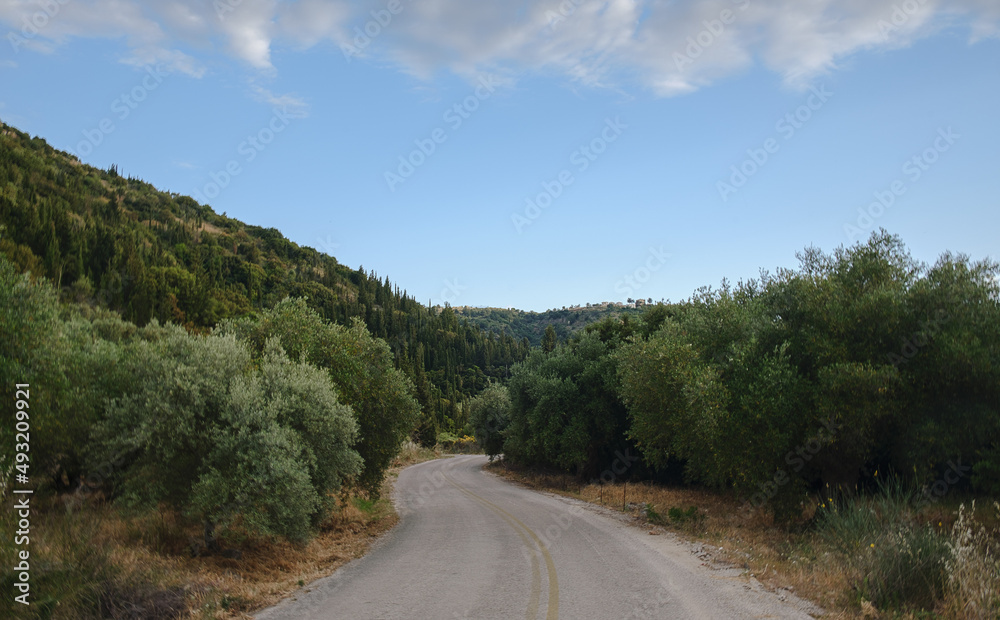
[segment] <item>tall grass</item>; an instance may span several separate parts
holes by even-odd
[[[955,525],[949,530],[920,517],[916,508],[918,495],[898,481],[880,485],[879,493],[870,497],[856,497],[830,501],[818,514],[818,536],[839,552],[849,573],[849,582],[857,603],[869,602],[880,610],[911,611],[935,611],[951,618],[1000,619],[1000,558],[995,531],[992,535],[974,519],[975,503],[969,512],[961,505]]]
[[[52,508],[44,511],[33,511],[30,564],[31,586],[29,606],[13,602],[5,596],[0,607],[0,618],[44,619],[135,618],[163,619],[178,617],[186,608],[185,596],[181,590],[161,587],[155,574],[149,568],[137,563],[121,563],[112,556],[116,546],[105,526],[108,522],[107,510],[88,508],[83,511],[67,513]],[[13,562],[5,562],[0,569],[0,586],[9,592],[16,577]],[[11,552],[5,540],[4,559]]]
[[[949,616],[981,620],[1000,618],[1000,545],[996,530],[992,535],[974,519],[975,501],[967,515],[964,505],[960,507],[957,519],[952,528],[948,545],[952,557],[946,562],[948,577],[947,594],[940,608]],[[994,503],[998,519],[1000,519],[1000,504]]]
[[[820,514],[820,537],[842,554],[850,571],[850,582],[858,598],[870,602],[880,609],[931,609],[943,594],[947,578],[946,561],[952,557],[946,539],[928,525],[920,525],[913,510],[915,493],[896,481],[881,486],[880,493],[872,497],[854,498],[830,502]]]

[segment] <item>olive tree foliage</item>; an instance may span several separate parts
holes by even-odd
[[[510,398],[506,387],[494,382],[470,401],[470,422],[473,428],[476,441],[488,456],[490,461],[503,452],[504,433],[509,423],[510,417]]]
[[[32,280],[28,274],[19,274],[7,258],[0,254],[0,380],[13,400],[15,384],[27,384],[31,437],[31,464],[33,481],[43,484],[55,483],[57,487],[76,481],[82,472],[82,460],[88,447],[81,437],[86,437],[103,409],[104,399],[120,391],[122,384],[116,343],[105,339],[102,333],[120,331],[122,324],[134,328],[107,311],[98,312],[90,319],[82,317],[74,308],[60,306],[56,290],[46,280]],[[0,429],[0,434],[13,429]]]
[[[28,275],[18,273],[17,269],[4,255],[0,254],[0,383],[0,391],[9,407],[13,407],[16,383],[30,385],[28,402],[31,428],[35,437],[31,445],[33,469],[51,465],[59,446],[53,446],[53,435],[58,435],[59,420],[51,414],[59,387],[66,383],[60,368],[62,330],[58,314],[59,309],[57,295],[53,288],[44,281],[33,282]],[[5,467],[1,473],[6,477],[8,467],[12,464],[13,422],[0,429],[0,438],[5,441],[0,464]],[[4,419],[13,420],[13,413]]]
[[[625,449],[626,410],[618,395],[618,381],[611,353],[617,341],[614,337],[606,342],[598,332],[585,332],[566,345],[547,353],[537,349],[522,363],[514,367],[508,386],[510,398],[510,421],[505,432],[504,457],[527,464],[559,468],[583,476],[596,476],[616,459],[615,451]]]
[[[628,407],[631,421],[629,433],[646,461],[656,468],[664,468],[672,458],[684,462],[688,480],[718,487],[732,486],[747,493],[785,464],[781,460],[808,425],[802,414],[802,386],[784,347],[771,348],[745,326],[754,324],[757,311],[748,298],[749,290],[712,294],[704,290],[689,312],[665,319],[659,329],[646,340],[637,338],[619,349],[616,355],[623,399]]]
[[[5,387],[15,383],[28,383],[33,378],[49,371],[53,363],[45,356],[52,352],[51,342],[58,334],[58,300],[55,290],[43,282],[33,282],[27,274],[20,274],[15,267],[4,255],[0,253],[0,379]]]
[[[328,496],[360,469],[360,458],[351,447],[358,431],[349,407],[340,403],[328,375],[307,363],[290,361],[275,340],[267,343],[258,365],[253,364],[249,350],[232,335],[192,336],[179,327],[153,323],[122,348],[120,359],[130,383],[120,396],[109,400],[103,417],[92,432],[91,468],[110,471],[116,494],[128,505],[141,506],[164,502],[206,522],[206,538],[216,523],[224,523],[236,517],[259,533],[281,535],[293,540],[304,540],[329,506]]]
[[[616,353],[623,398],[629,407],[630,433],[648,462],[660,467],[671,457],[684,459],[689,479],[716,486],[731,486],[745,495],[765,495],[772,509],[789,517],[797,511],[803,490],[825,484],[853,490],[867,471],[895,471],[919,484],[934,480],[948,463],[964,457],[984,473],[992,471],[1000,440],[1000,318],[997,289],[998,265],[988,261],[972,263],[965,257],[946,254],[931,268],[913,260],[899,239],[880,230],[866,242],[825,254],[811,247],[799,255],[801,267],[713,291],[708,288],[657,316],[658,330],[648,335],[638,333]]]
[[[251,350],[259,354],[269,338],[276,338],[291,358],[304,360],[325,371],[333,382],[342,401],[352,408],[358,427],[358,439],[354,447],[363,460],[363,466],[355,481],[356,486],[373,496],[378,496],[386,471],[403,443],[417,423],[420,411],[412,383],[403,372],[394,367],[391,350],[385,342],[372,336],[358,319],[348,328],[328,322],[307,306],[302,298],[288,298],[256,317],[224,322],[216,331],[217,335],[233,334],[249,344]]]

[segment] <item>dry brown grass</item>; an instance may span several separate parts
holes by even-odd
[[[56,499],[41,514],[38,554],[53,559],[56,565],[72,566],[92,556],[98,575],[79,575],[87,600],[101,599],[101,614],[110,617],[132,617],[251,618],[250,614],[300,589],[309,589],[309,583],[329,574],[342,565],[365,554],[372,543],[399,521],[391,502],[392,486],[400,468],[437,456],[433,452],[416,448],[405,450],[393,464],[383,486],[382,499],[374,503],[357,497],[344,498],[311,541],[301,546],[277,539],[250,538],[238,525],[218,534],[223,551],[193,556],[191,551],[200,549],[201,526],[168,509],[137,515],[128,515],[98,498],[92,498],[68,515]],[[76,617],[82,612],[57,611],[53,617]]]

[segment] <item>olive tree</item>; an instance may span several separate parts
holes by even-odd
[[[352,408],[358,427],[358,439],[354,447],[363,460],[362,470],[355,479],[357,487],[377,497],[389,465],[418,421],[420,407],[415,397],[415,387],[403,372],[394,367],[391,350],[383,340],[373,337],[361,321],[356,320],[348,327],[330,323],[308,307],[303,299],[287,298],[273,308],[262,313],[257,317],[225,322],[217,330],[218,334],[234,334],[249,344],[255,352],[261,352],[268,338],[275,337],[293,359],[303,359],[326,371],[336,387],[339,397]]]
[[[490,461],[503,452],[504,433],[509,423],[510,398],[506,388],[499,384],[493,383],[470,401],[470,422],[473,428],[476,440],[489,457]]]
[[[255,531],[303,540],[328,507],[328,496],[360,470],[360,458],[351,447],[358,431],[349,407],[340,403],[331,379],[323,372],[303,362],[292,362],[275,342],[267,342],[259,367],[252,364],[249,350],[233,336],[195,337],[178,327],[152,325],[126,346],[121,359],[128,367],[129,382],[121,396],[111,399],[93,434],[92,468],[109,469],[119,499],[134,506],[164,502],[206,521],[206,542],[210,543],[214,525],[238,516]]]

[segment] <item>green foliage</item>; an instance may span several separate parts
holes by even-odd
[[[92,470],[110,470],[117,494],[129,505],[140,506],[165,502],[203,520],[211,526],[239,517],[250,530],[304,541],[329,506],[328,494],[337,490],[345,478],[357,474],[361,460],[351,448],[357,429],[349,407],[339,404],[333,384],[325,373],[303,362],[292,363],[275,342],[268,342],[258,368],[252,365],[249,351],[231,335],[192,337],[178,327],[152,325],[139,331],[137,339],[124,345],[121,357],[132,383],[126,392],[108,401],[105,415],[92,432],[94,451],[89,456]]]
[[[504,435],[510,420],[510,398],[506,387],[498,384],[492,384],[470,402],[470,421],[472,425],[477,443],[481,446],[491,461],[503,452]]]
[[[912,261],[897,238],[878,232],[866,243],[825,255],[812,248],[801,254],[802,268],[715,291],[704,289],[687,302],[657,309],[615,356],[631,421],[630,432],[648,462],[663,468],[671,458],[684,459],[689,479],[716,486],[731,486],[758,503],[765,501],[782,520],[799,513],[804,490],[824,483],[839,489],[854,488],[865,468],[909,472],[914,483],[932,481],[952,459],[980,454],[979,471],[985,471],[1000,431],[1000,377],[997,366],[1000,330],[996,264],[946,255],[930,270]]]
[[[849,578],[860,599],[869,601],[879,609],[931,609],[944,592],[947,579],[946,563],[952,558],[947,537],[930,526],[918,524],[912,509],[917,495],[899,484],[891,484],[882,487],[877,495],[871,498],[856,498],[830,504],[820,513],[819,534],[843,555],[852,572]]]
[[[217,329],[217,334],[234,334],[248,342],[255,353],[262,354],[266,342],[273,337],[293,359],[302,359],[324,370],[332,381],[341,399],[352,408],[357,423],[359,439],[354,448],[363,460],[363,467],[356,479],[356,485],[377,497],[388,466],[417,422],[420,410],[414,394],[414,387],[405,374],[393,367],[393,358],[388,346],[382,341],[372,337],[361,321],[356,321],[348,328],[325,321],[301,299],[286,299],[257,317],[225,322]]]
[[[679,326],[670,322],[655,338],[621,347],[616,356],[622,384],[622,395],[631,412],[632,422],[630,433],[648,461],[655,466],[665,466],[672,455],[684,459],[700,470],[700,456],[709,444],[719,410],[724,406],[727,396],[714,369],[700,361],[694,349],[683,340]],[[710,454],[703,459],[713,460]]]
[[[615,451],[623,449],[626,424],[624,404],[619,400],[615,364],[611,354],[616,345],[615,341],[605,342],[595,333],[583,333],[568,345],[549,353],[537,350],[523,363],[515,367],[509,384],[510,420],[506,430],[503,451],[505,456],[520,462],[559,468],[584,476],[597,475],[615,460]]]
[[[993,497],[1000,497],[1000,447],[996,447],[984,453],[979,461],[973,467],[973,474],[971,480],[974,488],[988,496]]]
[[[546,327],[541,343],[541,348],[543,352],[548,353],[552,352],[555,348],[558,342],[555,330],[552,325]]]
[[[676,524],[683,525],[689,523],[698,523],[704,519],[704,515],[699,512],[696,506],[691,506],[685,510],[679,507],[672,507],[668,509],[668,517],[671,522]]]
[[[0,122],[0,252],[14,264],[13,274],[30,271],[33,277],[45,277],[54,285],[63,301],[115,311],[140,327],[155,319],[203,332],[222,322],[272,307],[286,297],[302,297],[324,319],[350,327],[354,320],[362,320],[373,337],[387,341],[394,364],[416,384],[427,428],[460,428],[465,425],[463,402],[483,389],[489,381],[506,379],[510,366],[526,357],[529,344],[506,333],[491,333],[471,325],[450,310],[427,309],[387,280],[367,271],[349,269],[323,253],[291,243],[276,230],[242,224],[184,196],[163,192],[139,180],[88,166]]]
[[[472,325],[497,334],[509,334],[517,341],[526,341],[532,346],[541,346],[546,333],[551,326],[557,341],[564,342],[595,323],[610,319],[619,319],[623,317],[638,317],[643,311],[639,309],[608,303],[536,312],[502,308],[453,307],[456,315],[465,319]]]
[[[656,510],[654,504],[646,503],[644,507],[644,511],[647,519],[651,524],[664,526],[668,524],[668,518],[663,515]]]

